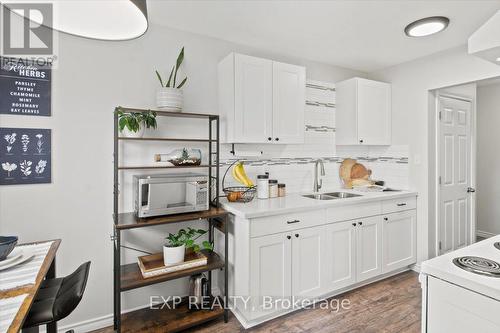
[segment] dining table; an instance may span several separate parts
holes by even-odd
[[[0,332],[13,333],[19,332],[23,329],[23,324],[29,313],[31,307],[34,301],[44,279],[51,279],[56,277],[56,254],[61,242],[60,238],[53,240],[40,241],[16,245],[16,247],[25,248],[39,249],[34,256],[25,263],[10,268],[0,272],[0,303],[9,304],[9,309],[7,314],[1,315]],[[2,273],[5,277],[9,274],[15,278],[19,276],[17,283],[21,285],[15,285],[17,281],[12,282],[13,278],[2,280]],[[57,332],[57,327],[55,323],[47,327],[47,332]],[[27,268],[23,269],[23,265],[30,265],[31,273],[31,277],[27,277],[25,272]],[[3,281],[9,281],[8,283]]]

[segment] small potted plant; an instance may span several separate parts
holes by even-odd
[[[163,246],[164,264],[166,266],[177,264],[183,262],[186,251],[199,252],[203,246],[203,248],[209,250],[213,250],[213,245],[208,241],[203,241],[201,246],[195,242],[200,236],[206,234],[206,230],[200,229],[195,229],[188,227],[187,230],[181,229],[175,234],[169,233],[168,237],[166,237],[167,243]]]
[[[187,76],[177,85],[177,77],[178,71],[183,61],[184,57],[184,48],[183,46],[177,58],[176,64],[173,66],[169,76],[168,81],[165,82],[162,78],[160,74],[157,70],[155,71],[161,87],[157,91],[157,108],[165,110],[178,112],[182,111],[183,101],[183,93],[181,89],[187,81]]]
[[[122,110],[118,110],[119,123],[119,130],[122,135],[126,137],[142,137],[146,128],[157,128],[156,114],[154,111],[144,112],[123,112]]]

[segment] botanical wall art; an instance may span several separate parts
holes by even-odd
[[[0,185],[30,184],[51,183],[51,129],[7,128],[0,128]]]
[[[41,67],[31,62],[21,59],[4,57],[0,57],[0,114],[32,115],[33,116],[51,116],[51,68]]]

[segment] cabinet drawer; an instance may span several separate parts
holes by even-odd
[[[334,207],[327,209],[327,223],[342,221],[350,220],[365,217],[372,216],[381,214],[381,202],[373,202],[371,203],[360,204],[338,207]]]
[[[388,213],[414,209],[416,208],[416,198],[414,197],[405,197],[407,198],[394,199],[390,200],[386,200],[382,202],[382,213]]]
[[[325,224],[325,210],[320,210],[318,211],[310,211],[274,216],[252,219],[250,222],[250,236],[254,237],[276,233],[284,232],[296,229]]]

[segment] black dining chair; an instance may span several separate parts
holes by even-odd
[[[90,267],[90,262],[86,262],[79,267],[76,271],[66,277],[44,280],[35,298],[29,313],[23,325],[23,332],[37,332],[40,325],[47,325],[47,333],[56,333],[57,329],[56,322],[68,316],[77,306],[82,299],[88,278]]]

